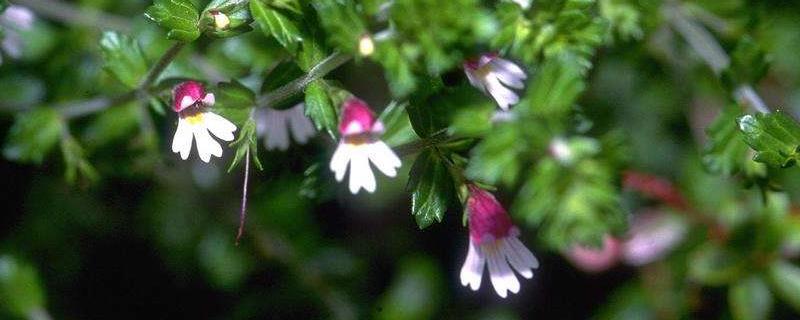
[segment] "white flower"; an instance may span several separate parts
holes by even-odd
[[[300,144],[304,144],[317,133],[312,122],[305,115],[305,107],[304,103],[300,103],[289,109],[285,110],[279,110],[268,108],[261,109],[256,113],[257,123],[257,131],[259,136],[264,136],[264,144],[267,150],[279,149],[286,150],[290,147],[289,131],[296,142]]]
[[[235,125],[225,118],[207,110],[215,101],[214,95],[210,93],[206,94],[201,84],[193,81],[187,81],[177,85],[173,92],[174,101],[173,108],[179,115],[178,126],[172,142],[172,151],[179,154],[183,160],[188,159],[192,146],[192,140],[196,141],[199,156],[202,161],[209,163],[211,156],[222,157],[222,146],[210,136],[212,134],[223,141],[232,141],[234,137],[233,132],[237,129]]]
[[[467,210],[469,218],[470,241],[467,256],[460,273],[461,284],[470,287],[474,292],[480,288],[484,267],[488,265],[490,280],[497,294],[503,298],[507,297],[507,292],[518,293],[520,289],[520,284],[513,270],[520,274],[523,278],[529,279],[533,277],[533,269],[538,268],[539,262],[531,252],[519,239],[520,232],[512,223],[506,211],[490,193],[473,185],[469,185],[470,196],[467,202]]]
[[[387,176],[392,177],[396,176],[397,170],[401,165],[401,161],[385,143],[379,139],[384,130],[383,125],[375,116],[366,103],[356,98],[350,98],[344,103],[341,122],[339,128],[341,139],[339,144],[331,159],[330,168],[334,173],[337,181],[342,181],[349,165],[350,170],[349,185],[350,193],[357,194],[362,188],[368,192],[374,192],[376,188],[376,181],[369,163],[371,163]]]
[[[510,106],[519,102],[519,96],[508,87],[519,89],[524,88],[524,81],[527,77],[524,71],[518,66],[512,62],[501,58],[494,54],[484,54],[477,58],[468,60],[463,64],[469,82],[475,87],[492,96],[502,110],[508,110]]]

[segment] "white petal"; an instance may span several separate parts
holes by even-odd
[[[294,138],[298,143],[302,144],[306,143],[309,139],[315,135],[316,131],[313,124],[309,118],[304,115],[304,104],[299,104],[290,111],[287,118],[291,132]]]
[[[203,103],[207,106],[211,106],[215,104],[215,95],[212,93],[207,93],[204,98],[202,98]]]
[[[470,239],[469,244],[468,253],[460,273],[461,284],[466,287],[468,284],[472,291],[477,291],[479,288],[481,283],[483,271],[485,263],[485,259],[480,251],[480,248],[474,245]]]
[[[371,193],[375,191],[376,185],[376,181],[369,163],[369,158],[366,145],[359,145],[352,148],[352,154],[350,160],[350,174],[349,189],[352,194],[357,194],[361,188],[365,189],[367,192]]]
[[[382,141],[379,140],[368,145],[368,155],[373,164],[382,172],[387,176],[391,177],[395,177],[397,173],[395,170],[401,166],[401,161],[391,149]]]
[[[508,237],[506,240],[511,247],[513,248],[523,264],[530,267],[530,268],[535,269],[539,267],[539,262],[530,250],[516,237]]]
[[[349,135],[359,134],[364,133],[365,130],[363,126],[357,121],[351,121],[346,127],[342,135],[346,136]]]
[[[193,137],[191,125],[185,120],[179,118],[178,122],[178,126],[175,133],[172,144],[172,151],[175,153],[180,153],[181,158],[184,160],[188,159],[191,150],[192,144],[192,137]]]
[[[192,128],[198,149],[198,153],[202,161],[208,163],[212,155],[219,157],[222,155],[222,149],[220,144],[211,137],[206,127],[202,125],[194,125]]]
[[[486,253],[489,269],[490,278],[493,286],[498,295],[504,298],[507,296],[506,291],[511,291],[513,294],[519,292],[520,284],[513,272],[510,268],[504,254],[501,250],[502,246],[497,246],[485,251]]]
[[[496,101],[500,107],[504,110],[508,110],[509,106],[515,104],[519,101],[517,94],[512,91],[501,84],[496,77],[488,77],[486,84],[488,92]]]
[[[224,141],[231,141],[235,139],[233,133],[237,128],[235,124],[223,117],[211,112],[205,112],[203,115],[203,120],[209,131],[215,136],[219,138]]]
[[[267,116],[267,134],[265,142],[265,145],[268,150],[278,149],[283,150],[287,150],[290,144],[287,125],[283,113],[274,109]]]
[[[508,60],[500,58],[497,58],[492,61],[493,66],[497,70],[502,70],[507,73],[508,73],[517,78],[523,80],[527,78],[527,76],[523,70],[519,66],[512,62]]]
[[[518,89],[524,88],[524,84],[522,80],[514,74],[502,69],[494,71],[492,74],[503,83],[510,87]]]
[[[525,278],[528,279],[532,278],[533,274],[531,265],[525,263],[525,259],[520,255],[516,249],[511,243],[513,237],[511,237],[506,240],[508,241],[503,241],[503,247],[502,249],[505,253],[507,260],[516,271]]]
[[[465,69],[465,73],[471,85],[479,89],[480,91],[485,92],[485,88],[483,82],[484,81],[471,71],[467,69]]]
[[[190,106],[195,103],[195,102],[196,101],[189,96],[187,95],[182,97],[180,104],[180,109],[182,110]]]
[[[339,143],[333,155],[329,166],[331,170],[335,173],[336,180],[340,182],[343,178],[346,172],[347,166],[350,161],[351,155],[351,145],[344,143]]]

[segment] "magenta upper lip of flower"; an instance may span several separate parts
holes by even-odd
[[[469,185],[470,196],[467,201],[467,208],[469,215],[469,228],[472,241],[480,244],[489,234],[495,239],[507,237],[514,226],[506,211],[503,207],[491,193],[474,185]]]
[[[371,109],[364,101],[354,97],[350,97],[343,104],[342,118],[339,127],[339,131],[342,137],[346,138],[350,137],[355,139],[359,136],[364,136],[368,137],[374,135],[378,135],[384,132],[383,124],[376,118],[374,113]]]
[[[463,64],[466,69],[473,71],[477,70],[490,62],[494,59],[498,57],[498,53],[486,53],[488,54],[483,54],[477,57],[474,57],[466,60]]]
[[[206,93],[202,84],[198,82],[189,80],[177,85],[173,90],[173,110],[178,113],[199,102],[201,102],[206,105],[213,105],[215,101],[214,95],[210,93]]]

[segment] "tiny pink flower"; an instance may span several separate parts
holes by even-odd
[[[23,31],[30,30],[33,26],[36,17],[32,11],[28,8],[16,5],[9,5],[0,15],[0,27],[5,33],[0,42],[0,48],[10,57],[16,59],[22,57],[24,45],[24,40],[21,33]]]
[[[488,264],[490,280],[497,294],[505,299],[507,292],[518,293],[520,289],[520,284],[512,268],[526,279],[532,278],[534,269],[538,268],[538,261],[528,248],[518,239],[520,232],[518,228],[514,226],[506,211],[492,194],[474,185],[469,185],[469,195],[466,209],[468,213],[470,241],[467,256],[460,273],[461,284],[470,287],[474,292],[480,288],[484,267]]]
[[[192,146],[192,141],[195,139],[200,159],[208,164],[212,155],[222,157],[222,147],[216,140],[212,138],[211,134],[224,141],[232,141],[234,137],[233,133],[237,128],[232,122],[208,110],[216,102],[213,93],[206,93],[202,84],[194,81],[186,81],[176,86],[173,90],[173,109],[179,116],[177,129],[172,142],[172,151],[179,154],[183,160],[188,159]]]
[[[483,92],[492,96],[502,110],[508,110],[510,106],[519,102],[519,97],[515,92],[508,88],[520,89],[524,88],[524,81],[527,77],[524,71],[519,66],[508,60],[499,57],[495,53],[490,54],[484,54],[476,58],[467,60],[463,65],[465,72],[470,83]]]
[[[350,170],[349,189],[355,195],[362,188],[371,193],[375,191],[376,183],[370,164],[371,163],[387,176],[392,177],[396,176],[397,170],[401,165],[401,161],[397,156],[380,138],[384,130],[383,124],[378,120],[373,112],[365,102],[359,99],[352,97],[344,102],[339,130],[341,138],[338,146],[331,159],[330,168],[334,173],[337,181],[342,181],[349,165]]]
[[[289,133],[298,144],[304,144],[317,133],[312,122],[305,114],[305,103],[299,103],[293,107],[285,110],[280,110],[269,108],[261,108],[255,113],[258,135],[264,137],[264,145],[267,150],[279,149],[280,150],[288,150],[290,143]]]
[[[603,243],[600,248],[596,248],[577,245],[573,246],[566,254],[566,257],[578,268],[586,272],[593,273],[599,273],[607,270],[616,265],[620,258],[621,254],[621,245],[619,240],[607,234],[603,239]]]

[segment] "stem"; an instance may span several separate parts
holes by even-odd
[[[161,74],[172,61],[176,58],[178,54],[185,45],[185,43],[181,42],[176,42],[166,51],[148,73],[144,81],[139,85],[138,90],[143,91],[147,89],[153,83],[154,83]]]
[[[248,148],[245,154],[245,159],[243,187],[241,203],[240,217],[239,226],[236,239],[236,245],[238,246],[240,240],[243,234],[244,230],[244,226],[246,218],[247,197],[248,191],[248,182],[250,167],[250,149]]]
[[[664,13],[673,27],[686,41],[689,45],[704,61],[712,70],[718,78],[730,64],[730,58],[710,32],[697,22],[689,18],[678,4],[671,4],[664,8]],[[762,113],[769,113],[770,111],[761,98],[750,84],[743,84],[734,90],[733,94],[735,99],[742,104]]]
[[[310,83],[325,76],[330,72],[352,59],[349,55],[338,52],[334,52],[309,70],[307,74],[288,83],[262,96],[257,102],[257,107],[267,107],[292,96],[300,92]]]
[[[54,0],[10,0],[11,3],[27,7],[38,14],[67,24],[100,29],[111,29],[124,32],[130,32],[132,28],[131,21],[123,17],[110,14],[92,8],[82,7],[77,7],[65,2]]]
[[[442,143],[447,142],[451,142],[460,139],[458,138],[452,138],[448,139],[446,131],[440,131],[430,136],[430,137],[410,142],[393,148],[398,157],[402,157],[408,155],[416,153],[426,148]]]

